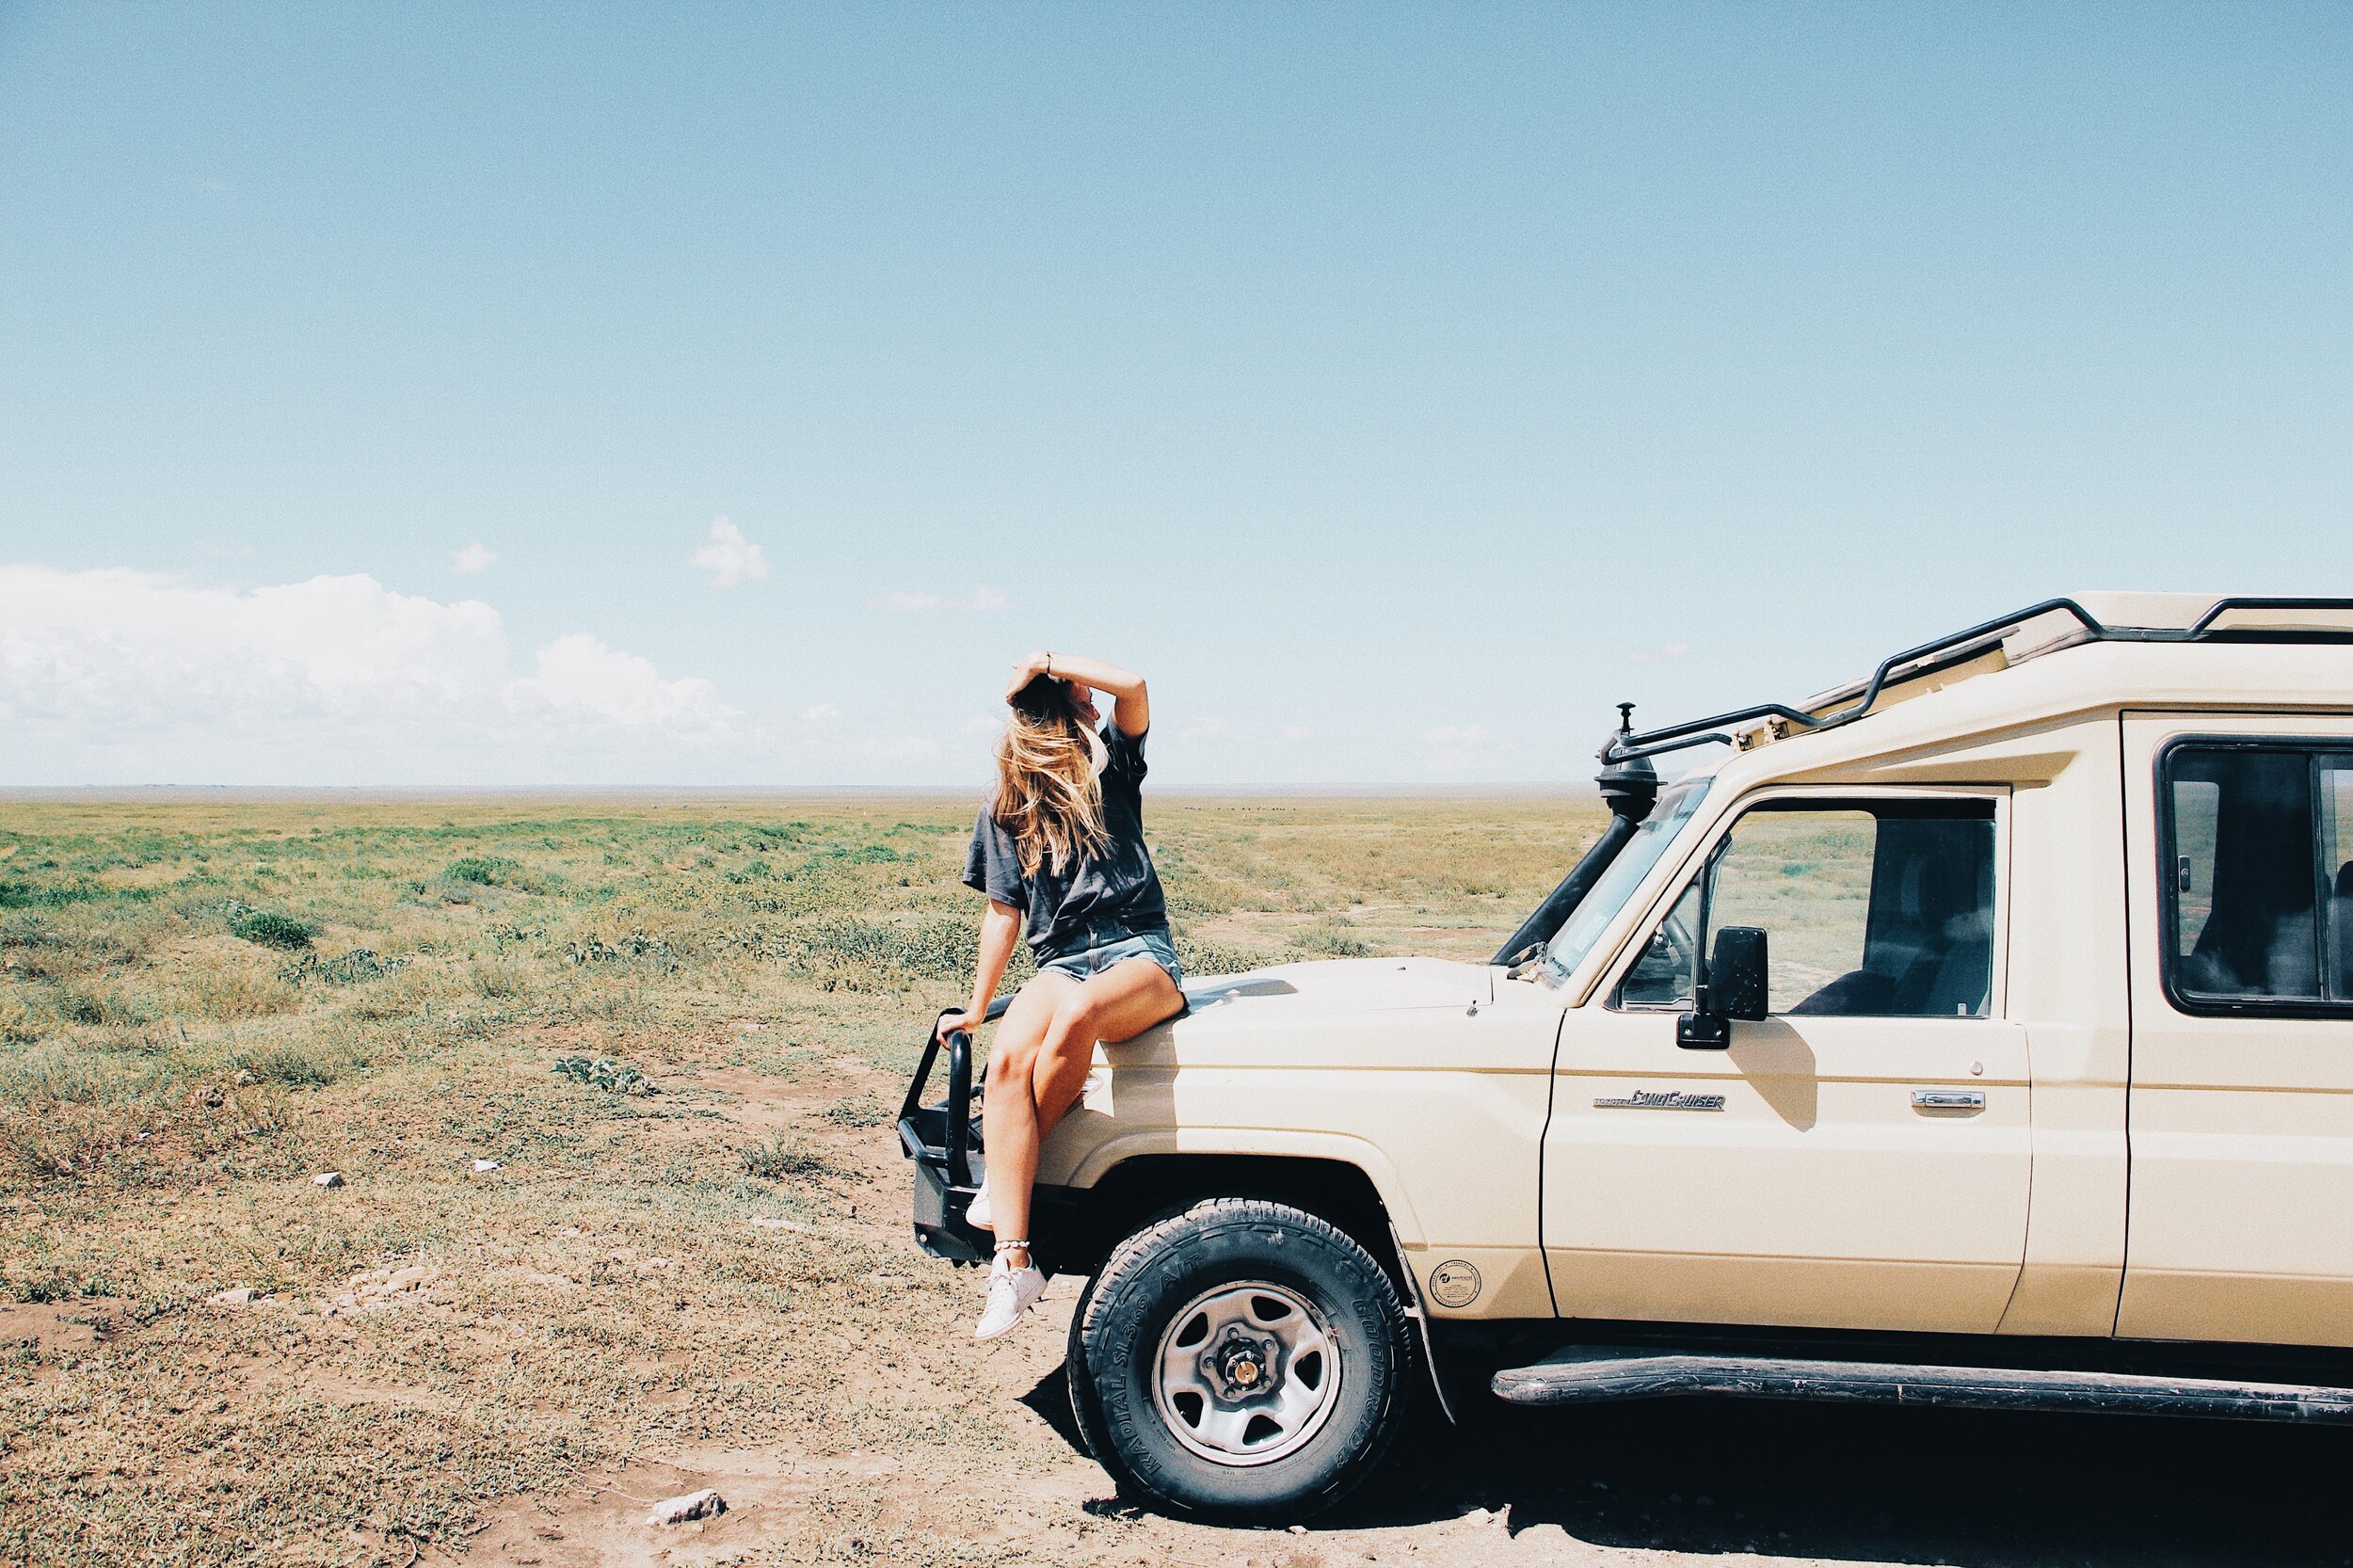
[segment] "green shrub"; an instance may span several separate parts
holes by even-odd
[[[230,928],[234,935],[255,944],[289,951],[299,951],[310,948],[313,934],[309,924],[278,911],[256,910],[232,918]]]
[[[520,869],[518,862],[503,856],[468,856],[453,862],[442,874],[448,881],[488,886],[507,884]]]
[[[888,1109],[883,1102],[872,1096],[860,1096],[834,1102],[823,1112],[824,1119],[836,1125],[852,1128],[867,1128],[881,1126],[888,1117]]]
[[[1193,938],[1178,935],[1175,942],[1186,975],[1202,977],[1238,974],[1286,962],[1286,956],[1279,952],[1244,945]]]
[[[38,1017],[18,996],[0,991],[0,1045],[25,1045],[34,1043],[42,1036]]]
[[[280,968],[278,978],[293,985],[314,979],[331,984],[347,984],[390,974],[407,967],[410,960],[406,957],[384,958],[368,949],[360,948],[352,950],[333,959],[322,959],[310,951]]]
[[[1354,925],[1345,917],[1334,917],[1317,922],[1294,938],[1294,945],[1306,952],[1336,958],[1369,956],[1375,950],[1356,936]]]
[[[107,896],[107,889],[93,881],[81,879],[60,886],[40,886],[19,880],[0,879],[0,908],[61,907],[69,904],[101,899]]]
[[[345,1064],[315,1048],[279,1046],[241,1052],[232,1059],[242,1073],[258,1081],[274,1082],[289,1088],[324,1087],[334,1082]]]
[[[764,1140],[737,1147],[736,1152],[744,1173],[757,1178],[773,1181],[850,1176],[855,1175],[826,1159],[824,1155],[780,1134],[773,1134]]]
[[[834,914],[799,923],[777,936],[762,937],[748,945],[761,957],[780,960],[791,969],[833,988],[839,982],[855,990],[875,988],[892,982],[961,978],[970,972],[978,949],[977,922],[968,918],[945,917],[903,923]]]
[[[16,1301],[23,1304],[49,1304],[73,1301],[82,1293],[79,1284],[69,1275],[52,1267],[40,1273],[28,1275],[10,1281],[8,1293]]]
[[[583,1055],[570,1055],[559,1059],[553,1065],[553,1072],[584,1084],[612,1093],[650,1095],[657,1092],[656,1087],[639,1069],[608,1058],[592,1059]]]
[[[884,843],[862,843],[854,845],[836,845],[820,852],[823,856],[838,859],[853,865],[892,864],[904,860],[919,858],[911,855],[904,855]]]
[[[58,1015],[71,1021],[89,1025],[134,1025],[150,1021],[146,1011],[114,987],[70,981],[58,988],[55,1003]]]
[[[577,966],[645,960],[666,971],[677,969],[679,963],[667,942],[634,931],[609,942],[600,938],[590,937],[568,945],[566,952],[570,962]]]

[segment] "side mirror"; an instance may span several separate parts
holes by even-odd
[[[1767,932],[1760,928],[1733,926],[1720,930],[1703,982],[1694,987],[1694,1010],[1678,1019],[1677,1044],[1685,1048],[1721,1049],[1729,1047],[1731,1020],[1756,1021],[1769,1016],[1769,962]]]
[[[1763,928],[1732,926],[1719,931],[1707,973],[1711,995],[1717,1010],[1729,1019],[1759,1021],[1769,1016],[1769,970],[1768,934]]]

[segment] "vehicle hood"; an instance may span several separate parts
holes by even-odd
[[[1316,1015],[1338,1015],[1489,1003],[1494,998],[1493,971],[1484,966],[1430,958],[1412,957],[1335,960],[1269,967],[1240,975],[1188,980],[1183,988],[1189,1003],[1188,1020],[1215,1018],[1272,1022]]]
[[[1443,1167],[1478,1191],[1482,1213],[1505,1192],[1529,1211],[1509,1232],[1524,1240],[1534,1234],[1535,1157],[1548,1103],[1552,1049],[1562,1016],[1556,994],[1525,984],[1498,987],[1485,966],[1423,958],[1376,958],[1297,964],[1187,983],[1191,1012],[1127,1041],[1104,1046],[1077,1107],[1051,1133],[1041,1152],[1040,1181],[1084,1187],[1128,1157],[1179,1153],[1276,1155],[1337,1160],[1356,1164],[1381,1184],[1409,1238],[1421,1230],[1397,1166]]]
[[[1384,1068],[1533,1071],[1546,1066],[1561,1016],[1557,1000],[1496,999],[1495,971],[1484,966],[1427,958],[1373,958],[1275,966],[1240,975],[1204,978],[1185,984],[1190,1011],[1127,1042],[1100,1048],[1103,1063],[1116,1074],[1144,1077],[1176,1069],[1257,1073],[1282,1067],[1371,1069]]]

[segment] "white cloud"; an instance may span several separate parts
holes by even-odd
[[[705,680],[665,680],[650,663],[581,633],[558,638],[536,650],[532,675],[516,675],[499,612],[481,600],[442,601],[392,591],[368,575],[328,576],[239,592],[123,568],[69,571],[34,565],[0,566],[0,777],[36,783],[87,780],[302,782],[510,777],[519,781],[558,781],[583,774],[645,773],[667,765],[679,746],[734,735],[741,718]]]
[[[804,711],[801,716],[804,721],[812,722],[823,722],[836,720],[840,717],[840,710],[829,702],[821,702]]]
[[[695,552],[689,560],[695,568],[707,573],[714,586],[728,588],[766,580],[772,573],[762,547],[745,538],[740,528],[725,516],[716,517],[709,529],[708,542]]]
[[[240,593],[196,586],[166,576],[118,569],[65,571],[36,566],[0,567],[0,712],[15,716],[117,716],[141,722],[261,718],[312,720],[472,700],[494,692],[506,656],[498,613],[477,600],[442,603],[392,592],[367,576],[323,577]]]
[[[900,614],[918,614],[944,610],[984,612],[1001,611],[1009,607],[1009,600],[1001,590],[985,584],[977,586],[968,594],[949,595],[927,591],[900,591],[876,595],[869,601],[875,607]]]
[[[1177,737],[1188,742],[1209,741],[1223,741],[1228,737],[1233,728],[1224,717],[1212,714],[1202,714],[1183,722],[1176,730]]]
[[[1483,725],[1446,725],[1423,730],[1421,740],[1428,749],[1423,757],[1426,771],[1445,776],[1492,776],[1506,755],[1516,750],[1516,743],[1509,738],[1498,738]]]
[[[674,733],[699,734],[725,731],[738,715],[718,697],[712,683],[699,677],[664,680],[648,659],[609,648],[598,637],[575,632],[557,638],[537,650],[536,675],[508,684],[504,695],[509,707],[520,712],[539,710],[609,725],[655,728]]]
[[[497,554],[488,547],[477,540],[452,552],[449,562],[450,571],[459,575],[473,575],[487,570],[496,564]]]

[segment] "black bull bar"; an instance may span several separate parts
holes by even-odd
[[[972,1033],[964,1028],[949,1032],[943,1044],[948,1059],[945,1098],[927,1104],[922,1101],[943,1047],[937,1023],[959,1009],[944,1009],[936,1018],[900,1109],[898,1130],[904,1153],[914,1164],[913,1221],[917,1241],[928,1255],[962,1263],[980,1263],[992,1256],[993,1237],[969,1225],[964,1218],[980,1182],[983,1142],[979,1120],[973,1112],[974,1092],[984,1076],[984,1064],[976,1072]],[[984,1017],[991,1022],[1003,1015],[1012,998],[1000,996],[989,1005]]]

